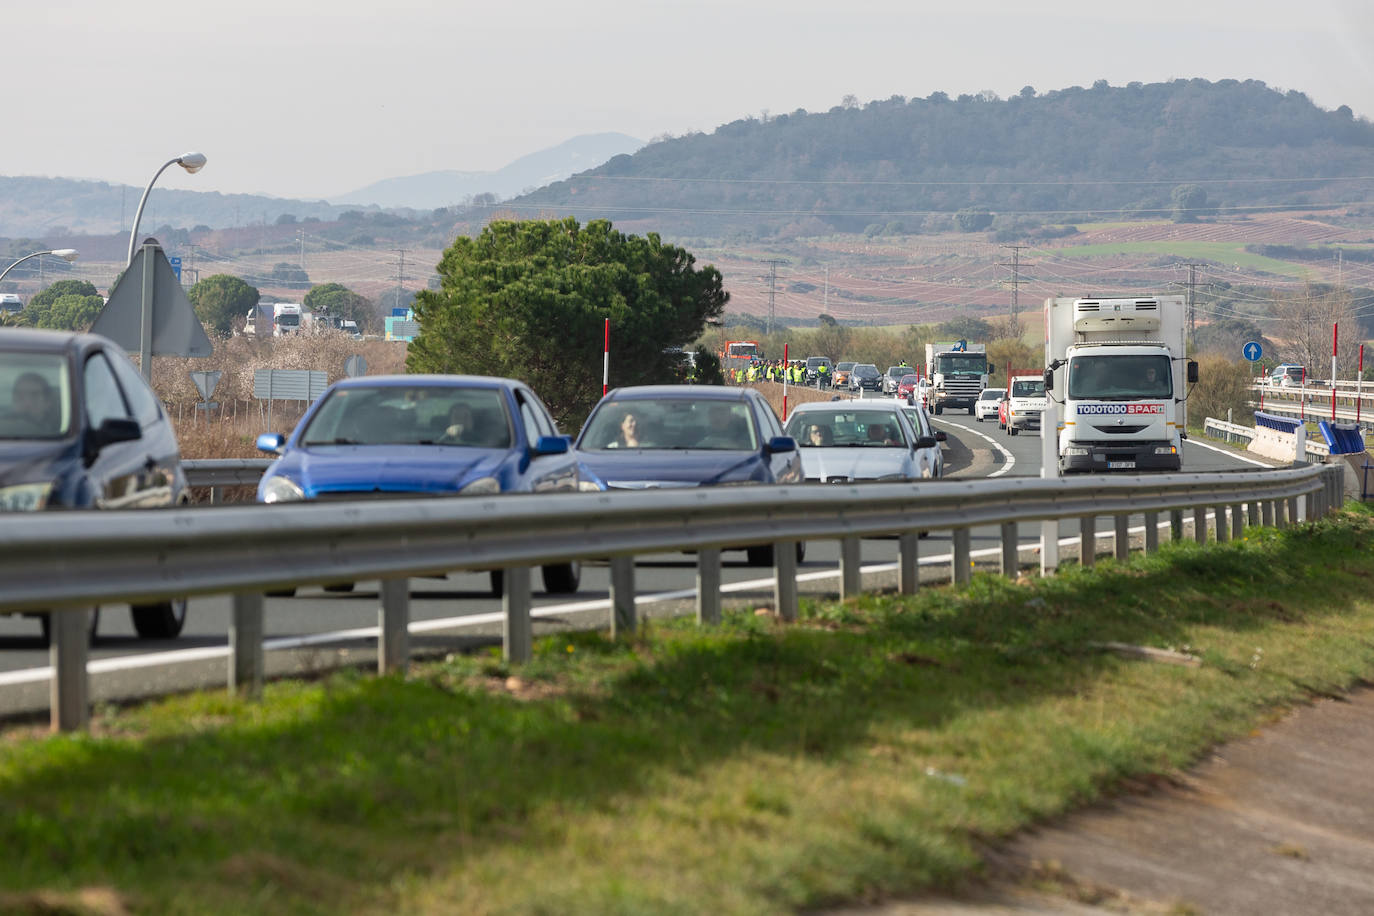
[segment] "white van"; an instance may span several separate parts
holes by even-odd
[[[23,310],[23,303],[19,296],[15,294],[0,294],[0,312],[15,313]]]

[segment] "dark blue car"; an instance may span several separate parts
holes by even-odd
[[[100,335],[19,328],[0,328],[0,519],[5,512],[166,507],[184,503],[188,498],[175,431],[162,403],[116,343]],[[136,632],[144,638],[170,638],[179,634],[185,624],[185,599],[131,608]],[[94,639],[99,611],[90,616],[90,632]],[[48,616],[43,614],[44,632],[48,632]]]
[[[335,383],[306,413],[289,439],[273,432],[258,437],[257,448],[282,456],[267,469],[258,487],[258,500],[263,503],[426,496],[463,496],[600,489],[593,481],[583,480],[568,437],[560,435],[545,405],[526,384],[511,379],[475,376],[408,375],[353,378]],[[576,592],[580,578],[580,565],[574,562],[543,566],[544,587],[550,592]],[[500,571],[493,572],[493,589],[500,591]],[[340,583],[332,588],[347,591],[352,583]]]
[[[594,407],[575,445],[584,468],[608,489],[678,488],[720,485],[795,483],[802,482],[801,462],[795,439],[786,436],[769,402],[756,390],[746,388],[686,385],[629,387],[612,390]],[[750,564],[772,565],[772,545],[747,547]]]

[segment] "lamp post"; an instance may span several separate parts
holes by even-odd
[[[169,167],[174,164],[180,165],[189,173],[193,174],[203,168],[207,160],[203,154],[196,152],[189,152],[166,162],[158,170],[148,184],[140,200],[132,226],[126,263],[126,270],[132,263],[135,251],[138,228],[147,199],[158,177]]]
[[[0,272],[0,282],[16,266],[26,260],[44,255],[53,255],[62,258],[68,262],[72,262],[76,260],[78,256],[78,251],[74,249],[56,249],[32,253],[24,256],[15,261],[7,267],[4,271]]]

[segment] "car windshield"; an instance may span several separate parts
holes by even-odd
[[[887,370],[887,375],[894,378],[898,378],[912,371],[911,367],[901,366],[892,366]]]
[[[1023,398],[1039,397],[1045,394],[1043,379],[1013,380],[1011,391],[1012,397]]]
[[[852,370],[855,364],[852,362],[839,362],[836,367],[837,371],[848,371]]]
[[[1138,354],[1132,355],[1076,356],[1069,361],[1068,397],[1078,399],[1119,399],[1164,398],[1173,395],[1169,356],[1164,355]]]
[[[657,399],[631,398],[604,402],[595,409],[578,444],[579,449],[594,451],[614,449],[679,450],[756,450],[759,446],[759,437],[746,402],[711,398],[666,397]]]
[[[302,434],[300,441],[305,446],[332,445],[388,445],[392,444],[510,448],[512,441],[512,432],[501,391],[497,389],[417,385],[338,388],[323,403]]]
[[[917,375],[913,374],[906,374],[901,377],[900,384],[905,385],[914,385],[918,383],[919,379]]]
[[[834,447],[839,448],[873,447],[884,448],[904,448],[909,446],[905,431],[895,412],[891,410],[814,410],[795,412],[785,427],[786,434],[793,437],[802,448]]]
[[[879,373],[875,365],[867,364],[856,365],[853,369],[851,374],[860,377],[877,377]]]
[[[979,400],[990,401],[1000,400],[1004,393],[1004,389],[986,389],[980,396]]]
[[[58,354],[6,351],[0,351],[0,440],[55,439],[65,437],[71,425],[72,405],[71,387],[64,357]]]

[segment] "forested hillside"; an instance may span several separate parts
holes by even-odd
[[[514,201],[515,208],[591,210],[621,221],[651,220],[666,230],[714,235],[741,224],[769,231],[804,222],[811,231],[861,231],[875,223],[900,222],[905,232],[920,231],[933,218],[943,230],[958,211],[970,208],[1052,221],[1087,216],[1173,215],[1183,199],[1184,219],[1237,208],[1319,206],[1374,200],[1374,124],[1342,107],[1323,111],[1299,91],[1282,92],[1257,81],[1195,79],[1111,87],[1105,83],[1040,93],[1028,86],[1008,100],[989,93],[952,99],[941,93],[909,100],[899,96],[862,105],[852,99],[826,113],[798,112],[733,121],[711,132],[662,141]]]

